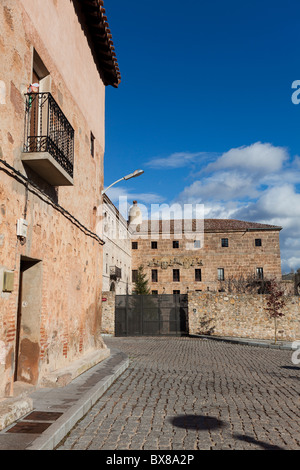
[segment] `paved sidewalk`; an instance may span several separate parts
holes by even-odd
[[[33,402],[33,410],[29,413],[0,432],[0,450],[53,450],[56,446],[89,410],[111,385],[126,369],[129,363],[127,355],[116,349],[111,349],[110,357],[88,370],[64,387],[38,389],[29,395]]]

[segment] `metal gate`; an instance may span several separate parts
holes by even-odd
[[[188,302],[187,295],[173,294],[164,294],[162,295],[116,295],[115,300],[115,336],[163,336],[168,335],[180,336],[188,334]]]

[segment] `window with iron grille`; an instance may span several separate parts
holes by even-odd
[[[173,269],[173,282],[180,282],[180,273],[179,269]]]
[[[132,242],[132,249],[138,249],[138,242]]]
[[[153,269],[152,272],[152,282],[158,282],[158,273],[157,269]]]
[[[228,238],[222,238],[221,241],[221,246],[223,247],[227,247],[229,246],[228,242]]]
[[[179,241],[176,240],[176,242],[174,239],[173,244],[173,248],[177,249],[178,247],[179,249]]]
[[[137,280],[138,274],[138,270],[132,270],[132,282],[136,282]]]
[[[262,240],[260,239],[255,239],[255,245],[256,247],[261,246],[262,246]]]
[[[195,281],[201,281],[201,269],[195,269]]]
[[[157,241],[152,241],[151,244],[151,248],[153,249],[157,249]]]

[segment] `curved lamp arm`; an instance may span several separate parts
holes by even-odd
[[[123,177],[114,182],[106,188],[107,189],[102,190],[102,195],[110,188],[114,185],[123,180],[128,180],[135,177],[139,176],[145,172],[142,170],[135,170],[134,172]]]

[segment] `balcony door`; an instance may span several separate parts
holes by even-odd
[[[36,145],[37,147],[37,141],[36,137],[40,134],[38,133],[39,121],[39,99],[38,95],[33,93],[31,97],[30,103],[31,109],[30,122],[30,126],[29,147],[32,152],[37,150]],[[34,70],[33,69],[32,78],[32,83],[35,83],[40,84],[40,79],[36,71]]]

